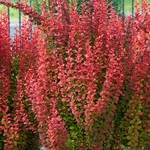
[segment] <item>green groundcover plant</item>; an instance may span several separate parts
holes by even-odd
[[[82,2],[80,11],[76,8],[76,1],[58,0],[47,1],[41,0],[41,14],[27,5],[26,0],[16,3],[0,0],[0,4],[17,9],[25,15],[21,27],[21,32],[16,31],[14,38],[10,40],[7,16],[4,9],[0,14],[0,149],[5,150],[38,150],[38,142],[50,150],[136,150],[149,149],[150,139],[150,27],[150,10],[148,4],[143,0],[142,13],[137,7],[134,17],[120,18],[113,9],[113,6],[109,5],[103,0],[90,0],[90,2]],[[31,31],[31,25],[36,26]]]

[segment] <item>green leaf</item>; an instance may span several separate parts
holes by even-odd
[[[73,130],[74,128],[74,126],[72,126],[68,129]]]
[[[127,139],[130,140],[131,139],[130,136],[127,136]]]

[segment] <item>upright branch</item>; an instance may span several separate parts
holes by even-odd
[[[23,13],[23,14],[28,16],[30,18],[31,22],[33,22],[38,25],[40,25],[42,20],[44,19],[42,18],[40,13],[39,13],[35,10],[30,7],[29,5],[25,4],[24,4],[21,2],[19,2],[13,3],[2,0],[0,0],[0,4],[2,4],[6,6],[7,7],[13,8],[18,10]]]

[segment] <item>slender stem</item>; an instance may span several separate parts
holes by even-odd
[[[8,16],[8,23],[9,21],[8,26],[9,30],[8,28],[9,32],[8,30],[10,36],[10,8],[8,6],[7,10]]]
[[[21,12],[19,11],[18,10],[19,14],[19,34],[21,34]],[[17,1],[20,2],[20,0]]]
[[[124,18],[125,13],[124,12],[124,7],[125,9],[124,4],[124,0],[122,0],[122,14]]]
[[[31,32],[30,34],[30,38],[32,38],[32,24],[30,24],[30,28]],[[32,0],[30,0],[29,3],[30,7],[32,7]]]
[[[134,21],[134,0],[132,0],[132,18]]]

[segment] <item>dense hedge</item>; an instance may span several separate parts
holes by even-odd
[[[37,150],[39,142],[50,150],[120,150],[124,149],[135,150],[142,150],[148,146],[150,139],[150,27],[150,19],[149,8],[144,0],[143,1],[142,14],[138,8],[133,17],[121,18],[116,14],[111,6],[108,7],[107,3],[103,0],[92,0],[89,2],[82,3],[82,8],[80,12],[76,9],[76,3],[68,4],[67,0],[55,0],[51,1],[50,8],[45,10],[45,4],[41,6],[42,15],[38,13],[23,2],[19,2],[14,4],[0,0],[0,4],[18,9],[30,18],[24,18],[21,29],[21,35],[16,31],[14,38],[10,39],[9,34],[7,16],[5,12],[0,12],[0,149],[9,150]],[[31,30],[32,21],[35,25],[34,30]]]

